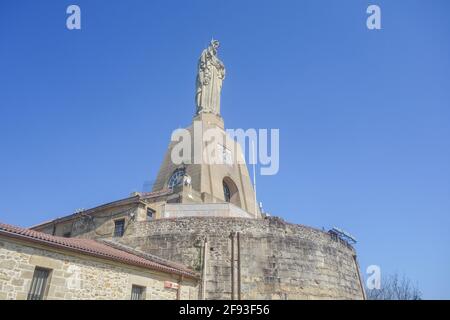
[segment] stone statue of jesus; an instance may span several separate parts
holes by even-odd
[[[217,56],[217,51],[219,47],[219,41],[215,40],[212,40],[208,48],[204,49],[198,63],[198,71],[196,83],[196,114],[205,113],[212,113],[220,116],[220,100],[222,85],[225,75],[225,68],[223,64]]]

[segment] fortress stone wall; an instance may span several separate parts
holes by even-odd
[[[135,248],[188,266],[204,275],[205,286],[199,291],[204,291],[205,299],[230,299],[233,292],[236,299],[240,290],[242,299],[364,299],[364,294],[361,284],[354,248],[325,232],[305,226],[286,223],[277,218],[253,219],[209,217],[186,217],[174,219],[162,219],[150,221],[137,221],[129,226],[134,230],[118,241]],[[240,260],[238,259],[237,239],[236,233],[232,241],[230,236],[232,232],[239,233]],[[240,289],[238,282],[240,268]]]

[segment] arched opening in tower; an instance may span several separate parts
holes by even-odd
[[[225,201],[233,204],[239,207],[241,207],[241,203],[239,193],[239,191],[236,185],[231,178],[227,177],[226,176],[223,180],[223,185],[224,199]]]

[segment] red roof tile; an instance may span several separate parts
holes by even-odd
[[[132,253],[128,249],[127,251],[121,250],[116,247],[109,246],[106,242],[101,243],[97,241],[89,239],[59,237],[20,227],[0,223],[0,235],[8,236],[14,238],[50,246],[53,247],[77,252],[88,255],[136,266],[168,273],[182,275],[191,278],[199,278],[196,273],[175,263],[171,266],[167,264],[158,263]]]

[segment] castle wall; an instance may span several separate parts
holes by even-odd
[[[240,232],[240,261],[237,261],[237,240],[234,236],[234,297],[237,297],[238,264],[240,264],[241,284],[241,299],[363,299],[363,292],[359,278],[354,249],[348,245],[331,237],[328,233],[300,225],[286,223],[276,218],[252,219],[207,217],[190,217],[174,219],[163,219],[145,222],[135,222],[129,235],[120,239],[124,244],[188,266],[200,272],[203,272],[203,260],[204,238],[207,237],[205,291],[206,299],[230,299],[232,292],[232,254],[230,232]]]

